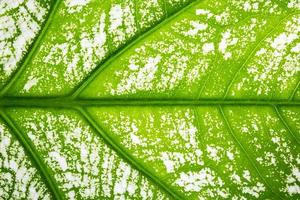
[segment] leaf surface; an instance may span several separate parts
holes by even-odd
[[[0,199],[233,199],[299,199],[300,188],[300,3],[296,0],[253,0],[249,1],[231,0],[222,1],[154,0],[115,0],[51,1],[25,0],[16,2],[0,1],[0,43],[1,47],[0,54],[0,117]]]

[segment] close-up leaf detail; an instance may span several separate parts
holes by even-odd
[[[214,200],[219,199],[243,200],[250,199],[300,199],[300,0],[64,0],[0,0],[0,200],[15,199],[118,199],[122,200],[141,199],[145,200],[184,199]]]

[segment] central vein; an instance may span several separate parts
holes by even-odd
[[[117,98],[111,99],[107,98],[95,99],[72,99],[64,97],[55,98],[31,97],[5,97],[0,99],[0,107],[36,107],[34,106],[43,107],[67,107],[106,106],[199,106],[203,105],[212,106],[225,105],[248,106],[254,105],[267,106],[280,106],[289,105],[300,106],[300,101],[296,100],[292,101],[286,100],[263,100],[235,99],[230,99],[226,100],[220,99],[200,99],[196,100],[188,99],[133,99]]]

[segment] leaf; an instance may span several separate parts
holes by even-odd
[[[248,1],[234,0],[219,1],[157,0],[114,0],[110,1],[90,0],[77,1],[73,0],[57,1],[24,0],[24,1],[0,1],[0,67],[0,117],[0,199],[299,199],[300,191],[300,86],[300,3],[296,0],[252,0]]]

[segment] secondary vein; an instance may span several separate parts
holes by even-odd
[[[250,163],[261,179],[272,192],[272,193],[278,197],[278,198],[283,200],[283,199],[280,195],[275,192],[269,183],[262,175],[253,159],[246,150],[243,146],[239,141],[235,135],[233,130],[223,110],[222,106],[219,106],[219,111],[224,121],[227,128],[233,139],[233,140],[241,150],[244,154],[247,159]]]
[[[183,199],[183,197],[175,191],[174,191],[167,185],[157,177],[148,170],[140,163],[134,158],[127,153],[112,139],[106,133],[94,120],[89,114],[87,111],[82,108],[78,107],[76,109],[78,110],[87,121],[105,141],[107,145],[109,145],[114,149],[116,153],[128,162],[135,168],[138,170],[153,182],[157,185],[169,195],[175,199],[179,199],[177,200]]]
[[[140,41],[145,38],[152,33],[157,30],[188,9],[203,0],[197,0],[192,3],[189,3],[179,10],[173,14],[167,15],[169,16],[165,18],[149,29],[139,35],[136,36],[130,40],[127,44],[120,48],[114,53],[109,56],[99,64],[98,65],[95,69],[95,70],[90,73],[90,75],[85,78],[78,87],[76,87],[74,91],[70,94],[71,98],[76,98],[87,86],[92,81],[112,62],[119,57],[125,52],[129,49],[131,48]]]
[[[43,27],[41,29],[32,44],[30,49],[31,49],[28,53],[23,59],[23,60],[18,68],[14,74],[11,78],[3,88],[0,92],[0,96],[4,96],[5,94],[12,86],[18,79],[21,75],[24,70],[26,65],[30,62],[33,56],[34,56],[38,49],[42,40],[47,32],[49,26],[62,0],[56,0],[53,4],[53,5],[49,12],[46,20]]]
[[[57,200],[61,200],[65,199],[65,198],[63,194],[57,186],[58,185],[55,180],[45,163],[43,161],[38,154],[37,150],[34,147],[34,146],[31,142],[19,129],[12,121],[9,116],[8,117],[4,110],[0,109],[0,115],[3,119],[4,121],[14,134],[23,147],[27,153],[27,154],[31,159],[35,165],[38,171],[42,177],[45,183],[50,191]]]
[[[299,146],[300,144],[300,143],[297,138],[293,132],[290,128],[286,121],[284,119],[282,115],[280,110],[279,110],[277,106],[274,106],[275,111],[278,117],[284,126],[288,131],[290,134],[294,139],[297,143]]]

